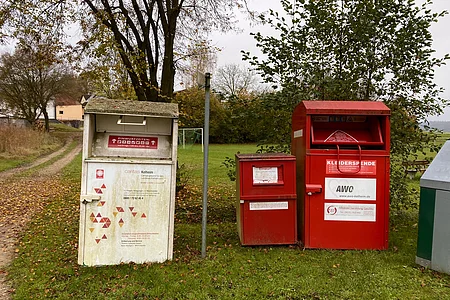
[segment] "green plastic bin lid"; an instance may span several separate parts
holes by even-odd
[[[445,142],[441,149],[431,163],[425,172],[422,176],[420,180],[420,187],[435,189],[440,190],[450,191],[450,140]]]

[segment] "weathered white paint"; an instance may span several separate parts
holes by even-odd
[[[170,165],[95,163],[87,163],[87,193],[101,195],[101,200],[84,204],[84,218],[85,222],[82,226],[82,234],[84,234],[83,257],[83,264],[90,266],[99,265],[110,265],[125,262],[143,263],[148,262],[162,262],[170,258],[169,247],[172,241],[169,237],[169,227],[172,204],[170,206],[172,169]],[[97,178],[96,170],[102,170],[104,174],[101,178]]]
[[[174,213],[176,185],[177,133],[178,124],[176,116],[144,116],[147,122],[142,122],[143,116],[133,116],[118,114],[105,114],[89,112],[88,107],[85,116],[82,175],[80,206],[80,222],[78,263],[86,266],[109,265],[131,262],[139,263],[152,262],[162,262],[172,258],[173,252]],[[109,135],[115,136],[148,137],[159,142],[156,148],[117,148],[108,146]],[[116,122],[120,116],[125,116],[125,123],[141,123],[146,125],[121,125]]]

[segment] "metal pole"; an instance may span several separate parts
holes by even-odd
[[[208,162],[209,140],[209,124],[210,102],[210,73],[205,73],[205,111],[204,130],[203,134],[204,148],[203,177],[203,194],[202,217],[202,258],[206,258],[206,237],[207,215],[207,211],[208,189]]]
[[[203,128],[201,128],[202,143],[202,154],[204,151],[204,137],[203,139],[204,135]]]

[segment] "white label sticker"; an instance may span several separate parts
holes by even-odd
[[[283,210],[288,209],[288,202],[286,201],[281,201],[279,202],[250,202],[249,208],[251,209],[249,210]]]
[[[253,167],[253,183],[256,184],[263,184],[278,183],[278,168],[276,167]]]
[[[329,221],[353,221],[376,222],[376,204],[362,204],[340,203],[325,203],[324,212],[324,220]]]
[[[303,129],[298,130],[294,131],[294,138],[298,138],[303,136]]]
[[[376,178],[325,178],[325,199],[332,200],[376,200]]]

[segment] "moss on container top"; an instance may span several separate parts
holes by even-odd
[[[110,99],[101,97],[97,97],[90,100],[86,106],[85,113],[107,114],[122,115],[151,116],[174,118],[178,118],[178,104],[173,103],[155,102],[131,100],[124,100]]]

